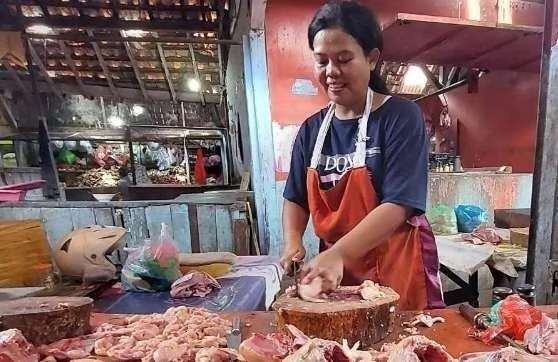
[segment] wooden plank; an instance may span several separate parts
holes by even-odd
[[[152,206],[145,208],[145,213],[147,226],[149,231],[149,235],[152,240],[158,240],[160,236],[161,232],[161,226],[163,222],[168,226],[171,233],[170,237],[173,237],[172,232],[172,219],[171,214],[170,205],[166,205],[164,206]]]
[[[109,208],[95,208],[94,210],[93,208],[95,218],[95,222],[97,225],[114,226],[115,224],[114,220],[113,209]]]
[[[41,208],[41,217],[43,220],[47,234],[50,246],[54,249],[58,240],[73,231],[72,212],[70,208],[63,209],[59,208]]]
[[[53,93],[57,96],[59,100],[63,102],[64,100],[61,92],[56,85],[50,76],[45,66],[36,52],[30,40],[27,40],[28,48],[34,63],[38,66],[44,79],[46,80],[50,87]]]
[[[530,231],[527,263],[526,282],[536,285],[537,304],[546,304],[550,302],[556,302],[556,297],[551,295],[552,289],[551,277],[549,279],[549,259],[558,259],[558,219],[557,215],[558,177],[557,173],[558,165],[558,45],[553,46],[552,31],[552,22],[554,11],[554,1],[550,0],[545,2],[545,23],[542,52],[542,62],[537,133],[537,140],[533,181]]]
[[[191,248],[193,253],[200,253],[200,242],[198,229],[197,206],[194,204],[188,204],[188,215],[190,227],[190,232]]]
[[[149,236],[146,220],[145,209],[143,208],[131,208],[127,209],[123,209],[124,225],[130,233],[130,242],[129,246],[138,246],[143,244],[144,240],[148,238]]]
[[[224,206],[216,206],[215,212],[216,218],[217,245],[217,251],[223,251],[234,252],[233,233],[231,215],[231,208]]]
[[[246,218],[246,213],[239,208],[237,208],[231,212],[233,230],[234,246],[234,252],[238,255],[250,255],[250,226]]]
[[[215,206],[200,205],[197,209],[198,224],[198,228],[200,248],[200,252],[212,252],[217,251],[218,244],[217,243],[217,232],[215,213],[216,213]]]
[[[171,205],[170,208],[171,210],[172,228],[174,239],[176,241],[181,252],[190,253],[192,252],[192,248],[190,230],[190,223],[189,216],[188,205]]]
[[[71,208],[71,216],[74,228],[75,229],[82,228],[88,226],[95,225],[95,218],[94,213],[92,208]]]

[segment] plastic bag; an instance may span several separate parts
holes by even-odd
[[[457,222],[455,211],[450,207],[446,205],[442,204],[438,204],[428,211],[426,215],[429,222],[432,228],[433,233],[437,235],[453,235],[458,233]]]
[[[460,205],[455,208],[455,212],[457,219],[457,226],[459,232],[470,233],[482,224],[487,223],[487,214],[485,210],[480,207],[472,205]]]
[[[478,334],[482,341],[488,344],[500,333],[504,333],[515,340],[523,340],[525,331],[539,324],[542,318],[542,312],[530,305],[518,295],[511,295],[504,300],[494,305],[491,309],[487,316],[491,325],[484,331],[482,331]]]
[[[57,159],[60,163],[70,165],[74,164],[77,158],[73,152],[64,147],[63,147],[61,151],[59,153]]]
[[[169,290],[173,282],[182,276],[179,263],[179,251],[174,240],[170,237],[170,233],[166,224],[162,223],[160,237],[158,241],[154,242],[148,239],[145,240],[143,245],[129,254],[122,271],[122,282],[126,290],[135,291],[148,291],[152,292]]]

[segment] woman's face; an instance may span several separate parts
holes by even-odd
[[[315,65],[315,75],[326,92],[330,100],[337,104],[348,107],[361,101],[367,90],[371,72],[375,67],[379,57],[379,51],[375,49],[366,55],[362,48],[354,38],[340,28],[331,28],[319,31],[313,41]]]

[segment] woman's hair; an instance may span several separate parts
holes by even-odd
[[[308,40],[310,49],[314,49],[313,45],[316,34],[322,30],[338,27],[348,34],[355,38],[366,54],[377,48],[381,53],[383,49],[383,41],[381,29],[378,20],[371,10],[365,6],[353,0],[345,1],[331,1],[320,7],[314,16],[308,28]],[[376,66],[375,70],[371,72],[369,84],[373,91],[385,94],[389,93],[386,85],[380,75],[380,67]]]

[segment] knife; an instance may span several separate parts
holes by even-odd
[[[299,290],[299,285],[300,281],[299,279],[300,273],[300,268],[301,262],[299,261],[293,261],[292,265],[293,269],[294,278],[295,286],[295,292],[297,297],[300,297]]]
[[[241,336],[240,323],[240,319],[239,317],[235,317],[232,322],[232,328],[226,339],[227,339],[227,344],[228,348],[230,348],[238,350],[239,347],[241,343]]]

